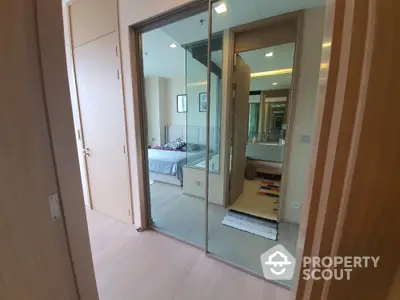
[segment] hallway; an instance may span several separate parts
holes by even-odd
[[[200,250],[153,231],[138,233],[134,227],[114,220],[98,212],[87,209],[87,217],[97,283],[100,296],[100,300],[130,300],[134,299],[147,300],[161,299],[166,300],[190,300],[240,300],[245,299],[262,300],[286,300],[290,299],[290,291],[247,274],[229,266],[209,258]]]

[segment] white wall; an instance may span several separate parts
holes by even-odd
[[[321,49],[324,25],[324,8],[314,8],[306,11],[304,20],[303,41],[301,53],[299,83],[296,98],[296,103],[294,117],[292,136],[290,144],[290,154],[286,180],[287,184],[286,198],[283,204],[284,220],[290,222],[299,223],[301,208],[294,208],[293,205],[297,203],[301,205],[305,201],[311,154],[313,140],[310,138],[314,136],[315,125],[314,114],[315,109],[319,75],[319,66],[321,58]],[[309,139],[308,143],[301,140]]]
[[[181,94],[185,94],[185,76],[179,76],[181,77],[166,78],[165,99],[165,105],[166,125],[179,125],[186,126],[186,113],[177,113],[177,95]]]
[[[164,130],[166,123],[167,118],[165,109],[167,105],[165,97],[166,91],[166,80],[163,78],[157,76],[145,77],[145,90],[146,104],[148,123],[147,125],[148,129],[148,143],[152,146],[160,146],[165,143],[165,138]]]

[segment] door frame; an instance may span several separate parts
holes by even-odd
[[[293,63],[292,82],[289,94],[287,98],[287,127],[286,140],[289,141],[285,146],[285,151],[283,163],[283,170],[281,182],[281,194],[280,207],[278,217],[278,221],[282,221],[282,214],[286,200],[286,185],[287,172],[289,166],[293,129],[291,124],[293,124],[296,106],[296,98],[299,81],[301,49],[303,40],[302,35],[303,28],[304,10],[292,12],[257,21],[231,28],[225,37],[229,40],[226,45],[229,47],[227,53],[229,66],[222,72],[229,75],[223,77],[223,81],[226,99],[232,99],[231,101],[226,100],[227,106],[227,132],[226,137],[225,158],[228,160],[225,162],[224,177],[226,182],[224,190],[224,200],[225,206],[230,206],[229,191],[230,181],[231,179],[229,166],[230,166],[231,149],[233,134],[233,116],[232,114],[233,93],[231,88],[232,84],[234,65],[234,56],[243,52],[291,42],[295,44]],[[269,39],[257,39],[261,34]]]

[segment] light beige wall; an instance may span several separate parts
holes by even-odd
[[[321,49],[324,25],[324,8],[314,8],[306,11],[304,18],[303,41],[301,50],[300,67],[300,72],[294,117],[292,137],[290,144],[291,150],[289,159],[286,196],[284,203],[284,220],[293,223],[299,223],[301,208],[295,208],[292,206],[296,203],[301,205],[304,201],[306,196],[306,190],[313,142],[311,139],[314,135],[315,126],[314,117],[319,74],[319,68],[321,57]],[[309,138],[309,143],[301,142],[303,137]]]
[[[78,299],[76,283],[74,279],[70,254],[74,262],[74,267],[85,273],[85,278],[78,277],[80,299],[94,300],[98,299],[89,249],[82,193],[80,187],[76,150],[74,143],[72,119],[68,90],[62,34],[61,2],[42,0],[33,1],[13,0],[1,1],[0,18],[0,34],[5,45],[0,51],[0,59],[2,68],[0,84],[2,95],[0,103],[0,268],[0,299],[16,299],[67,300]],[[60,194],[65,214],[73,224],[67,221],[64,225],[63,218],[52,219],[47,197],[56,193]],[[74,243],[78,252],[69,252],[65,228],[67,231],[70,244]]]
[[[177,113],[177,94],[185,94],[185,77],[176,77],[172,78],[166,78],[166,92],[165,96],[166,104],[166,118],[167,116],[166,124],[180,125],[184,126],[186,123],[186,113]]]
[[[125,96],[126,115],[127,119],[128,139],[129,148],[131,177],[134,207],[135,226],[141,227],[141,213],[139,209],[140,205],[140,193],[138,188],[139,184],[139,176],[142,176],[138,172],[138,164],[136,146],[136,142],[139,138],[138,133],[135,129],[134,116],[134,103],[132,85],[131,66],[129,41],[129,26],[173,8],[188,2],[188,0],[146,0],[145,2],[141,0],[119,0],[119,21],[121,45],[122,64],[123,76],[123,84]]]
[[[160,146],[166,142],[164,142],[165,130],[165,125],[167,125],[167,114],[169,109],[166,94],[167,94],[166,87],[167,80],[164,78],[156,76],[145,77],[145,88],[146,104],[148,123],[147,122],[148,136],[148,143],[152,146]]]
[[[37,0],[38,29],[40,39],[42,70],[42,75],[45,83],[44,88],[52,143],[60,193],[65,218],[65,222],[74,270],[79,291],[80,298],[87,300],[96,300],[98,297],[88,231],[82,189],[74,131],[73,116],[69,91],[63,33],[63,27],[62,10],[60,2],[49,0]]]

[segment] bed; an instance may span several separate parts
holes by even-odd
[[[174,150],[161,147],[152,148],[148,149],[148,162],[150,177],[151,180],[167,183],[179,186],[183,186],[183,167],[189,162],[200,161],[204,159],[206,151],[205,150],[205,141],[204,134],[201,127],[197,126],[188,127],[177,125],[167,125],[165,128],[165,139],[168,143],[179,138],[186,142],[186,138],[190,141],[187,148]],[[193,147],[194,144],[197,147]]]

